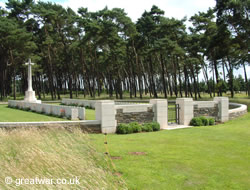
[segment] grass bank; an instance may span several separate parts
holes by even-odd
[[[23,130],[8,131],[0,130],[0,190],[11,189],[28,189],[26,190],[41,189],[120,189],[126,186],[121,182],[120,178],[114,175],[107,166],[108,165],[103,153],[97,153],[90,143],[88,136],[80,131],[76,130],[70,132],[62,129],[52,130],[35,130],[37,129]],[[40,179],[53,179],[51,180],[64,179],[68,180],[78,178],[80,183],[81,184],[42,184],[38,185],[22,184],[18,187],[19,179],[33,179],[37,177]],[[5,183],[5,179],[8,175],[13,180],[12,184],[8,185]]]
[[[123,135],[108,135],[108,146],[111,154],[115,159],[113,160],[117,168],[117,171],[121,173],[123,177],[126,181],[130,189],[168,189],[191,190],[196,189],[217,190],[231,190],[235,189],[244,190],[248,190],[250,186],[250,166],[249,162],[250,158],[250,112],[247,115],[229,122],[215,126],[201,127],[168,131],[166,130],[158,132]],[[103,135],[93,135],[91,137],[97,148],[100,152],[104,152],[103,139]]]

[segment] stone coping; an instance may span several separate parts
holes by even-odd
[[[115,109],[131,108],[132,108],[135,107],[133,108],[144,107],[153,107],[153,104],[130,104],[126,105],[115,105]]]
[[[90,124],[101,124],[101,121],[97,120],[82,120],[80,121],[43,121],[27,122],[0,122],[0,126],[2,124],[49,124],[53,123],[53,124],[55,123],[57,124],[64,123],[62,124],[67,123],[75,123]]]
[[[237,108],[231,109],[229,110],[229,114],[232,113],[240,112],[247,111],[247,106],[243,104],[233,103],[229,103],[230,105],[237,106]]]
[[[61,101],[44,101],[41,103],[61,103]],[[4,105],[8,104],[8,102],[0,102],[0,105]],[[17,101],[24,101],[22,100],[14,100]]]
[[[217,104],[219,103],[216,101],[194,101],[193,105],[198,106],[198,108],[204,108],[209,107],[207,108],[212,107],[213,107]]]
[[[68,98],[64,98],[61,100],[66,100],[79,101],[83,101],[94,102],[99,100],[94,100],[80,99],[72,99]]]

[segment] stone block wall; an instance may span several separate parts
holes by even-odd
[[[10,130],[24,128],[24,129],[31,128],[41,129],[45,129],[54,128],[52,129],[59,128],[64,128],[68,130],[79,127],[82,131],[90,133],[100,133],[101,131],[101,126],[100,121],[92,120],[93,121],[88,121],[84,120],[86,121],[59,121],[39,122],[0,122],[0,129]]]
[[[219,113],[218,103],[215,101],[195,101],[194,104],[194,117],[198,117],[202,116],[214,118],[216,120],[218,120],[218,111]]]
[[[192,98],[177,98],[175,103],[179,104],[180,109],[179,112],[179,116],[180,124],[183,125],[189,125],[190,122],[193,117],[205,116],[208,117],[214,117],[217,121],[224,122],[228,121],[229,119],[229,111],[228,113],[229,107],[229,101],[227,97],[215,97],[213,101],[198,101],[194,102]]]
[[[138,106],[139,105],[132,105],[128,106],[116,106],[116,114],[115,119],[117,120],[117,124],[124,123],[137,122],[142,124],[152,122],[154,118],[154,114],[152,106],[148,105],[144,106],[140,106],[141,109],[139,111]]]
[[[116,131],[117,124],[124,123],[137,122],[143,124],[141,123],[146,123],[154,121],[158,122],[160,125],[161,129],[166,128],[168,125],[167,120],[168,122],[167,109],[168,111],[167,104],[167,100],[161,100],[153,99],[155,100],[150,100],[150,104],[141,104],[119,105],[115,105],[115,102],[112,100],[102,100],[96,101],[95,109],[96,111],[96,120],[100,120],[101,121],[101,125],[102,133],[115,133]]]
[[[115,118],[118,124],[122,123],[126,123],[137,122],[141,124],[145,123],[149,123],[155,121],[159,123],[162,130],[163,129],[168,127],[168,103],[166,99],[151,99],[149,104],[137,104],[121,105],[117,105],[115,106],[116,112]]]

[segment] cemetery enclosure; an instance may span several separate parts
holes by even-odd
[[[159,122],[161,129],[165,129],[169,128],[168,121],[175,122],[182,125],[189,125],[190,120],[194,117],[199,116],[213,117],[216,121],[225,122],[231,119],[244,115],[247,111],[247,106],[238,104],[233,104],[234,106],[229,111],[229,105],[228,98],[222,97],[217,97],[212,101],[194,101],[190,98],[177,98],[175,103],[170,103],[165,99],[152,99],[147,103],[125,102],[116,102],[112,100],[71,100],[69,99],[61,101],[65,104],[71,105],[75,105],[73,106],[51,105],[47,104],[29,103],[21,101],[17,101],[9,100],[9,107],[14,107],[33,110],[41,113],[52,114],[69,117],[74,120],[82,118],[83,122],[77,122],[78,125],[85,125],[89,124],[100,129],[92,131],[99,131],[103,133],[115,133],[117,125],[124,123],[137,122],[142,124],[154,121]],[[89,123],[84,122],[85,116],[85,107],[95,107],[95,120],[89,121]],[[40,126],[44,126],[44,124],[33,123],[33,125]],[[71,123],[68,120],[65,125]],[[172,114],[174,118],[169,118]],[[53,121],[51,125],[56,125]],[[28,126],[32,125],[30,122]],[[9,126],[13,126],[10,123]]]

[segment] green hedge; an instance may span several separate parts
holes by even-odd
[[[193,126],[202,126],[213,125],[215,124],[215,120],[212,118],[207,118],[203,116],[199,117],[195,117],[190,121],[190,125]]]
[[[117,127],[117,133],[120,134],[127,134],[143,132],[147,132],[158,131],[160,130],[160,126],[159,123],[156,122],[146,123],[142,125],[136,122],[132,122],[129,124],[119,124]]]

